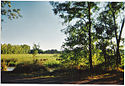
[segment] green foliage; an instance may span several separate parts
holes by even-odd
[[[16,62],[12,61],[10,61],[8,66],[11,67],[13,67],[17,65]]]
[[[1,60],[1,71],[7,71],[7,65],[5,61],[6,60]]]
[[[107,9],[109,16],[110,14],[113,22],[113,29],[115,30],[115,34],[116,44],[117,45],[116,50],[116,65],[119,66],[117,65],[121,64],[121,59],[119,47],[120,46],[121,36],[123,29],[125,17],[124,19],[124,11],[125,13],[124,9],[124,5],[125,3],[123,2],[111,2],[107,3],[107,6],[106,6],[108,10]],[[122,21],[122,24],[119,23]],[[120,28],[119,26],[120,24]],[[117,21],[118,20],[120,21]]]
[[[51,54],[59,54],[61,52],[55,49],[50,49],[52,50],[47,50],[42,53]]]
[[[38,50],[34,50],[33,53],[33,57],[34,57],[38,54]]]
[[[66,63],[70,65],[75,65],[79,66],[79,64],[84,63],[88,65],[88,63],[92,63],[95,65],[99,64],[101,62],[96,62],[100,60],[103,62],[104,62],[105,60],[106,64],[114,63],[110,65],[113,65],[115,63],[116,53],[116,45],[113,40],[116,36],[117,31],[114,29],[118,28],[119,23],[114,25],[114,22],[113,18],[119,19],[118,15],[121,15],[122,10],[120,9],[124,9],[123,5],[125,4],[122,2],[104,2],[100,4],[103,6],[99,6],[100,3],[96,2],[81,2],[71,1],[67,1],[63,2],[51,2],[49,3],[53,6],[53,10],[55,14],[56,16],[57,14],[60,18],[64,19],[63,24],[66,24],[67,26],[66,28],[62,30],[67,36],[68,37],[64,40],[66,41],[62,46],[64,50],[62,53],[61,57],[63,58],[63,63]],[[85,59],[91,61],[89,62],[85,62],[81,59]],[[92,52],[93,63],[92,61],[91,56],[91,50]],[[122,29],[118,31],[121,31],[118,33],[121,33]],[[124,24],[124,19],[123,22]],[[121,27],[122,28],[123,24]],[[88,58],[89,55],[89,60]]]
[[[38,53],[39,48],[40,48],[39,44],[37,45],[35,44],[34,43],[33,48],[32,54],[34,58]]]
[[[38,44],[33,44],[33,50],[39,50],[40,46],[39,44],[37,45]]]
[[[30,46],[26,45],[27,44],[21,45],[17,45],[5,44],[1,44],[1,53],[4,54],[28,54],[30,50]]]
[[[17,60],[16,58],[7,58],[9,59],[2,58],[1,63],[2,66],[1,66],[3,69],[4,71],[4,67],[7,71],[6,67],[7,68],[9,66],[16,66]]]
[[[7,18],[11,20],[19,17],[22,17],[22,15],[20,15],[20,9],[17,9],[13,8],[12,10],[13,5],[12,7],[11,1],[1,1],[1,15],[4,16],[9,17]],[[3,21],[5,20],[1,18],[2,22]]]
[[[41,48],[40,50],[40,45],[39,44],[37,45],[38,44],[33,44],[33,48],[34,49],[30,50],[30,54],[32,54],[37,51],[34,50],[37,50],[40,55],[40,53],[44,53],[44,52]]]
[[[27,63],[21,63],[17,65],[16,66],[14,70],[15,73],[29,73],[41,71],[39,72],[43,71],[41,72],[47,72],[48,70],[46,67],[41,64],[30,64],[26,62]]]
[[[96,2],[81,2],[71,1],[68,1],[64,2],[50,2],[53,7],[53,12],[61,18],[64,19],[63,24],[66,24],[67,26],[66,28],[62,30],[67,36],[65,40],[65,42],[62,47],[64,50],[61,55],[62,60],[56,62],[56,58],[61,58],[57,55],[52,55],[48,54],[44,56],[44,54],[41,56],[37,53],[43,52],[41,53],[52,53],[59,52],[56,50],[48,50],[44,52],[41,50],[39,45],[35,44],[33,45],[33,49],[31,51],[32,55],[26,54],[28,55],[13,57],[19,59],[17,63],[21,63],[21,67],[20,64],[19,64],[19,68],[23,68],[24,66],[32,71],[34,71],[28,67],[33,66],[33,70],[35,67],[34,65],[38,66],[37,63],[48,66],[53,67],[57,67],[61,65],[65,65],[63,66],[69,68],[76,67],[80,68],[78,67],[84,66],[89,67],[89,64],[93,64],[95,66],[99,64],[103,67],[105,62],[105,67],[115,67],[115,63],[117,62],[116,58],[118,54],[118,50],[120,52],[121,56],[121,62],[122,60],[120,67],[123,67],[124,63],[124,60],[123,45],[120,45],[121,35],[124,24],[124,20],[122,18],[120,19],[119,15],[124,15],[124,3],[122,2],[112,2],[100,3],[105,6],[99,7],[98,3]],[[2,44],[1,49],[1,53],[4,54],[10,54],[25,53],[29,53],[30,47],[26,45],[20,45],[22,46],[16,45],[6,44]],[[16,9],[10,10],[9,8],[8,13],[9,12],[11,16],[9,16],[10,19],[15,17],[18,16],[12,12],[14,12],[19,13],[20,9]],[[8,2],[2,2],[2,7],[6,6],[7,4],[10,9],[12,3]],[[2,15],[7,15],[7,11],[2,8]],[[119,24],[119,21],[122,21],[123,20],[122,26],[121,24]],[[26,62],[28,61],[30,65],[25,64],[25,60]],[[35,57],[33,61],[32,54],[34,58],[37,54],[37,58],[36,59]],[[3,66],[8,63],[3,62]],[[116,39],[116,43],[114,42],[114,38]],[[43,61],[43,58],[45,59],[48,61]],[[11,65],[15,63],[11,61]],[[24,60],[23,56],[24,57],[26,58]],[[91,57],[93,58],[91,60],[90,56]],[[9,57],[5,58],[8,59],[8,58]],[[35,64],[33,65],[30,64]],[[23,69],[18,69],[21,70]]]
[[[67,24],[67,27],[63,30],[66,35],[67,35],[66,42],[67,43],[64,43],[63,47],[67,49],[71,50],[70,55],[68,52],[69,57],[72,58],[73,62],[72,60],[71,64],[75,64],[74,63],[78,65],[81,60],[81,59],[78,58],[83,58],[87,57],[87,55],[88,53],[90,54],[89,57],[90,69],[92,69],[92,61],[91,50],[92,50],[91,46],[91,42],[92,38],[94,38],[95,33],[93,33],[91,32],[91,28],[93,24],[93,21],[91,21],[95,18],[92,17],[94,11],[95,13],[98,9],[97,3],[93,2],[81,2],[71,1],[73,2],[68,1],[66,2],[61,3],[57,2],[50,2],[53,7],[53,9],[54,13],[63,19],[64,19],[64,22],[62,22]],[[79,53],[83,50],[84,51],[86,55],[81,55],[81,53]],[[87,47],[88,49],[89,47],[89,52],[86,52],[87,51],[88,51]],[[77,51],[75,50],[79,51],[80,48],[80,52],[75,52]],[[93,12],[90,11],[94,10],[93,11]],[[94,43],[93,41],[92,43]]]
[[[79,48],[75,48],[74,50],[65,50],[62,54],[61,56],[63,60],[62,59],[62,64],[68,67],[71,66],[73,67],[74,66],[86,65],[87,62],[88,64],[88,59],[86,51],[83,50]]]
[[[35,49],[36,50],[37,50],[39,54],[58,54],[62,51],[59,51],[55,49],[48,50],[44,51],[41,49],[40,50],[40,46],[35,44],[33,48],[33,49],[30,50],[30,46],[26,44],[20,45],[4,44],[1,44],[1,53],[4,54],[33,54]]]

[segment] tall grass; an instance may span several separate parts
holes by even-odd
[[[16,60],[16,64],[25,63],[25,62],[32,63],[33,63],[34,58],[35,59],[36,60],[37,58],[38,61],[42,59],[47,59],[47,60],[42,62],[42,64],[46,64],[44,65],[51,64],[59,64],[60,62],[55,59],[59,58],[60,54],[38,54],[34,57],[33,56],[32,54],[2,54],[1,57],[1,59],[8,60],[9,60],[15,59]]]

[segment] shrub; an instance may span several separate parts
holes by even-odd
[[[38,50],[33,50],[33,54],[32,54],[34,58],[38,53]]]
[[[14,70],[14,72],[19,73],[29,73],[41,71],[39,72],[45,72],[49,70],[44,66],[39,64],[31,64],[25,63],[21,63],[19,64],[18,64]]]
[[[1,60],[1,71],[7,71],[7,66],[5,60]]]
[[[52,64],[46,64],[46,66],[50,68],[54,68],[61,67],[61,64],[54,63]]]
[[[16,62],[11,62],[10,61],[9,66],[13,67],[11,66],[16,66]]]

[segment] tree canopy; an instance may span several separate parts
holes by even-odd
[[[67,36],[68,37],[64,40],[66,41],[62,47],[64,48],[64,53],[62,54],[62,58],[66,59],[64,60],[65,62],[69,61],[73,64],[78,63],[76,62],[82,61],[84,62],[83,58],[88,58],[90,67],[90,71],[92,71],[93,67],[93,63],[92,58],[94,58],[95,55],[99,55],[100,53],[100,57],[95,57],[98,58],[105,58],[105,64],[109,64],[106,62],[109,62],[109,59],[111,59],[115,62],[114,63],[118,61],[118,58],[120,58],[120,56],[118,57],[121,51],[120,52],[119,47],[122,45],[119,45],[122,31],[124,24],[123,14],[124,10],[123,11],[124,5],[124,3],[122,2],[91,2],[73,1],[67,1],[63,2],[50,2],[50,3],[53,7],[53,12],[61,18],[64,19],[63,24],[67,25],[67,27],[62,30]],[[123,21],[120,29],[118,26],[116,25],[120,25],[120,22],[119,21]],[[119,38],[117,37],[117,33],[119,33]],[[116,43],[114,42],[114,38],[116,38]],[[116,19],[118,19],[118,21],[117,23]],[[119,16],[121,16],[122,15],[121,19]],[[102,53],[103,55],[103,56],[101,55]],[[115,58],[116,60],[116,61],[114,60]],[[75,63],[72,62],[76,61],[75,62]],[[116,58],[117,56],[117,60]]]
[[[1,1],[1,15],[6,17],[11,20],[14,19],[19,18],[17,17],[22,17],[22,15],[20,13],[20,9],[12,8],[12,5],[10,1]],[[4,21],[3,17],[2,19],[1,17],[1,21]]]

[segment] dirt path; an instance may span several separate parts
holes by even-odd
[[[19,75],[16,74],[16,75],[10,72],[3,72],[1,73],[2,77],[1,80],[2,78],[2,83],[20,83],[24,84],[27,83],[32,84],[30,83],[35,84],[124,84],[124,73],[118,73],[108,74],[107,72],[107,75],[105,74],[95,76],[89,77],[85,78],[87,77],[81,77],[83,78],[79,80],[75,79],[72,79],[72,77],[66,77],[60,76],[56,77],[58,76],[54,77],[48,76],[48,77],[32,76],[33,77],[24,76],[26,77]]]

